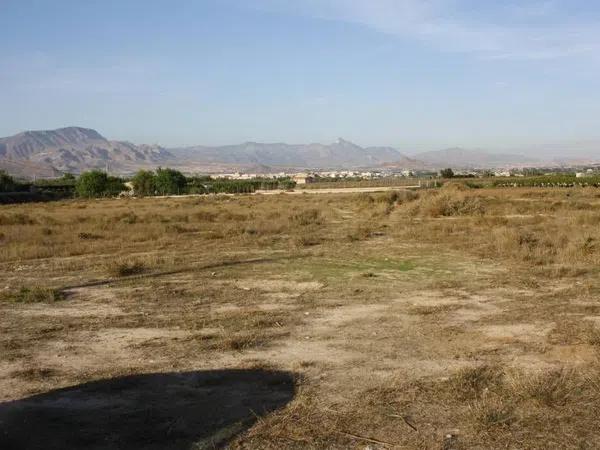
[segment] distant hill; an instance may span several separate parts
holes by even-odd
[[[94,130],[80,127],[70,127],[54,130],[24,132],[13,136],[0,139],[0,167],[16,175],[30,177],[52,177],[64,172],[79,173],[86,170],[107,168],[114,173],[129,173],[141,168],[149,168],[162,165],[197,171],[206,170],[240,170],[262,172],[276,170],[311,169],[372,168],[391,164],[395,166],[412,168],[421,164],[390,147],[374,147],[364,148],[343,139],[330,144],[297,144],[248,142],[243,144],[223,146],[196,146],[184,148],[167,149],[156,145],[136,145],[128,142],[109,140]]]
[[[205,146],[197,146],[184,148],[170,149],[171,153],[180,161],[186,161],[196,163],[238,165],[242,166],[255,165],[274,167],[317,168],[342,168],[375,167],[390,162],[399,162],[411,160],[398,151],[390,147],[374,147],[364,148],[343,139],[339,139],[331,144],[303,144],[263,143],[249,142],[237,145],[209,147]]]
[[[169,149],[156,145],[138,145],[123,141],[108,140],[92,128],[68,127],[55,130],[39,131],[27,131],[10,137],[0,138],[0,168],[20,177],[54,177],[66,172],[77,174],[90,169],[108,169],[112,173],[131,173],[142,168],[155,168],[159,166],[168,166],[189,172],[213,172],[238,170],[255,173],[312,169],[357,169],[362,168],[437,169],[445,167],[460,168],[482,168],[534,164],[537,160],[520,155],[490,153],[485,151],[456,148],[426,152],[409,157],[392,147],[362,147],[341,138],[330,144],[296,144],[247,142],[242,144],[221,146],[197,146]]]
[[[22,179],[32,179],[39,178],[43,179],[59,177],[64,173],[49,165],[35,163],[25,160],[15,160],[3,158],[0,158],[0,170],[4,171],[15,177]]]
[[[165,149],[159,146],[137,145],[127,142],[107,140],[95,130],[77,127],[69,127],[55,130],[41,131],[27,131],[13,136],[0,139],[0,167],[5,167],[10,171],[15,172],[17,166],[21,176],[36,176],[35,171],[43,168],[50,172],[64,172],[79,173],[83,171],[96,168],[103,169],[108,165],[111,171],[122,172],[134,170],[140,167],[153,166],[172,160],[173,156]]]
[[[491,153],[481,150],[472,150],[455,147],[437,151],[431,151],[419,153],[413,156],[416,159],[422,161],[431,167],[436,168],[450,167],[455,168],[486,168],[516,165],[536,164],[540,162],[539,160],[516,154],[503,154]]]

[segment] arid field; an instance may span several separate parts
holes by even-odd
[[[600,448],[600,188],[518,188],[472,189],[451,182],[440,189],[359,194],[210,196],[206,197],[84,200],[0,207],[0,449],[64,444],[64,448],[145,448],[346,449],[421,448],[444,449]]]

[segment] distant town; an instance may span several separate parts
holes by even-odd
[[[383,170],[361,171],[346,170],[291,172],[259,173],[250,173],[240,172],[211,174],[212,179],[248,180],[262,178],[275,179],[288,178],[294,181],[299,185],[325,181],[362,180],[393,178],[436,178],[444,175],[440,171],[400,169],[402,170]],[[487,169],[454,170],[450,168],[453,177],[462,178],[514,177],[539,176],[548,176],[560,174],[574,174],[578,178],[600,175],[600,164],[594,165],[574,167],[552,168],[521,168]]]

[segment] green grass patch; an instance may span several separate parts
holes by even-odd
[[[359,260],[346,260],[346,261],[327,259],[322,259],[310,261],[298,268],[304,272],[308,272],[312,277],[319,278],[338,278],[351,277],[367,273],[373,274],[375,276],[382,274],[395,274],[408,272],[414,270],[417,266],[415,262],[408,260],[399,260],[388,258],[368,258]]]

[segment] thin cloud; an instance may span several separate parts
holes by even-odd
[[[575,22],[560,18],[568,16],[568,3],[560,4],[555,1],[522,2],[511,7],[496,7],[491,3],[484,7],[489,10],[477,15],[465,0],[296,0],[292,3],[282,0],[260,0],[253,5],[269,11],[305,15],[327,20],[341,21],[358,24],[383,33],[420,41],[445,51],[476,53],[484,58],[499,59],[521,59],[528,60],[551,59],[594,52],[600,49],[600,21]]]

